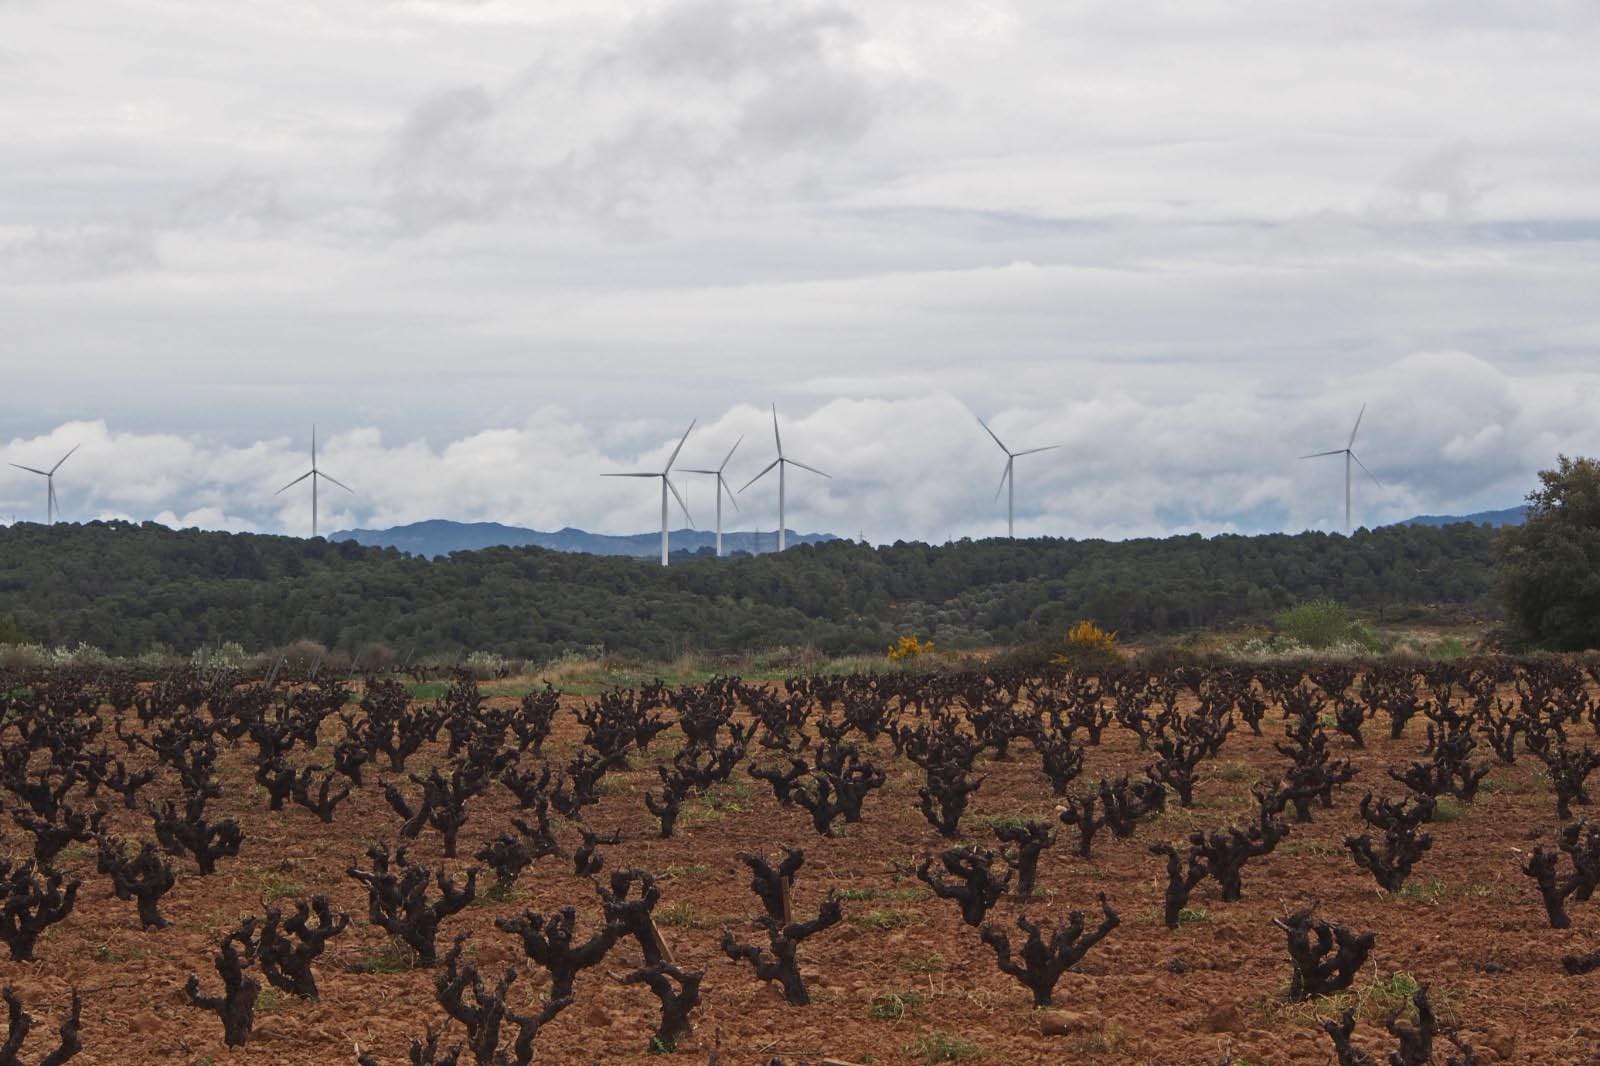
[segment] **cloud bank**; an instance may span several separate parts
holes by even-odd
[[[1411,355],[1378,372],[1335,382],[1316,401],[1289,405],[1224,390],[1198,392],[1183,402],[1155,404],[1115,391],[984,413],[1012,450],[1059,444],[1058,450],[1018,459],[1018,533],[1094,537],[1343,528],[1343,462],[1336,457],[1302,461],[1298,455],[1343,447],[1361,403],[1368,405],[1355,450],[1382,484],[1356,474],[1355,513],[1358,524],[1377,524],[1424,512],[1490,508],[1519,501],[1557,451],[1600,454],[1600,430],[1591,416],[1600,395],[1600,371],[1537,378],[1509,376],[1467,353],[1443,352]],[[375,427],[344,429],[321,437],[318,465],[356,490],[322,489],[321,527],[384,526],[441,516],[554,529],[569,525],[605,532],[646,531],[657,522],[657,490],[636,480],[602,478],[606,472],[661,469],[678,440],[649,420],[599,431],[556,406],[533,411],[524,422],[436,444],[422,437],[391,439]],[[786,453],[831,475],[791,471],[788,498],[790,527],[886,541],[1004,535],[1004,500],[995,498],[1005,459],[962,400],[946,392],[896,399],[845,399],[779,412]],[[64,517],[152,519],[175,526],[306,533],[311,520],[308,487],[274,493],[309,466],[309,440],[280,437],[233,447],[193,437],[122,432],[95,420],[63,424],[44,435],[5,443],[7,460],[47,467],[76,443],[82,446],[56,476]],[[742,436],[728,471],[737,489],[775,456],[770,411],[740,404],[697,423],[677,465],[713,468]],[[776,523],[776,484],[770,477],[741,493],[726,511],[727,528],[772,530]],[[38,521],[43,507],[44,479],[10,469],[0,477],[0,513]],[[675,474],[698,525],[709,528],[716,508],[709,476]]]

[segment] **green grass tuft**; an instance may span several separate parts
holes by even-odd
[[[1459,821],[1464,813],[1461,803],[1454,796],[1442,795],[1437,797],[1435,810],[1432,821],[1443,824]]]
[[[263,900],[270,901],[299,897],[305,895],[305,890],[298,882],[280,873],[268,870],[259,872],[258,881],[259,892]]]
[[[941,954],[933,952],[920,955],[904,957],[898,960],[898,965],[909,972],[921,974],[930,974],[943,971],[945,967],[945,960]]]
[[[876,994],[869,1003],[868,1014],[873,1019],[899,1022],[906,1014],[920,1010],[926,1003],[926,997],[915,991],[892,991]]]
[[[405,945],[397,941],[390,940],[386,942],[376,951],[355,961],[350,968],[352,972],[364,974],[394,974],[408,972],[416,966],[415,954]]]
[[[981,834],[990,834],[1001,829],[1017,830],[1026,827],[1029,823],[1037,821],[1052,822],[1050,816],[1028,813],[1010,813],[1004,814],[969,817],[965,823],[970,831]]]
[[[911,1049],[912,1054],[930,1063],[975,1060],[985,1057],[985,1053],[979,1045],[967,1039],[940,1031],[936,1031],[916,1040]]]
[[[686,901],[681,901],[662,908],[654,913],[656,923],[660,926],[687,929],[704,928],[708,926],[708,921],[704,913]]]
[[[885,889],[868,887],[838,890],[833,894],[842,901],[874,901],[907,902],[922,900],[932,897],[928,889],[911,887],[895,889]]]
[[[918,923],[921,917],[914,912],[890,909],[875,909],[859,915],[850,916],[850,921],[858,927],[882,931],[900,929]]]

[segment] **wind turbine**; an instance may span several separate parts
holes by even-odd
[[[779,475],[779,515],[777,549],[781,553],[786,547],[785,501],[786,497],[785,467],[792,465],[830,479],[832,477],[804,463],[784,457],[776,412],[774,403],[773,410],[774,435],[778,455],[776,459],[748,482],[738,492],[743,492],[773,469],[777,467]]]
[[[1060,448],[1062,445],[1051,445],[1013,452],[1005,445],[983,419],[979,417],[979,422],[1007,457],[995,497],[997,501],[1002,490],[1008,491],[1008,538],[1014,538],[1014,507],[1015,501],[1014,462],[1016,458]]]
[[[663,470],[659,472],[610,473],[603,475],[609,477],[660,478],[662,482],[661,497],[661,566],[667,566],[669,559],[669,516],[668,493],[677,501],[692,526],[693,520],[688,511],[686,503],[676,488],[670,481],[669,474],[688,436],[696,424],[693,420],[677,445]]]
[[[716,557],[722,557],[722,505],[723,493],[727,494],[728,500],[738,510],[734,495],[722,473],[744,437],[740,436],[717,469],[686,469],[685,472],[712,475],[716,480]]]
[[[353,490],[318,468],[316,454],[316,431],[313,425],[312,432],[311,469],[293,480],[274,494],[280,494],[308,478],[311,478],[312,496],[312,538],[318,536],[318,480],[323,479],[353,494]]]
[[[52,467],[47,471],[14,463],[10,463],[14,467],[46,477],[47,482],[47,524],[54,524],[58,506],[53,480],[54,475],[65,462],[81,445],[75,445]]]
[[[1348,537],[1351,533],[1351,504],[1352,462],[1360,467],[1380,488],[1382,484],[1353,452],[1353,444],[1364,414],[1366,404],[1363,403],[1345,448],[1316,453],[1299,457],[1305,459],[1339,455],[1345,456],[1345,531]]]

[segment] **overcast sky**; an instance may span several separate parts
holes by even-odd
[[[789,525],[881,540],[1003,534],[1002,454],[973,418],[984,414],[1011,448],[1064,445],[1018,461],[1018,532],[1088,536],[1343,527],[1343,462],[1297,455],[1342,447],[1361,404],[1368,404],[1356,450],[1380,480],[1356,485],[1358,523],[1516,504],[1557,454],[1600,454],[1600,14],[1594,0],[1041,0],[541,2],[522,0],[0,0],[0,460],[46,467],[81,442],[57,479],[64,518],[126,517],[231,529],[307,532],[309,494],[272,492],[305,468],[315,421],[325,469],[358,491],[324,495],[324,528],[445,517],[633,533],[657,521],[651,488],[600,472],[658,467],[692,418],[686,465],[715,465],[743,433],[729,469],[736,488],[772,458],[771,402],[792,455],[834,476],[792,475]],[[6,467],[0,475],[0,518],[43,519],[43,479]],[[775,485],[745,491],[732,526],[773,528]],[[710,479],[685,480],[697,525],[712,522]]]

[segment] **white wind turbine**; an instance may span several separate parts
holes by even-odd
[[[716,496],[716,532],[715,549],[716,557],[720,558],[723,554],[722,539],[722,505],[723,493],[727,494],[728,501],[738,510],[734,495],[722,473],[744,437],[740,436],[717,469],[686,469],[685,472],[712,475],[716,480],[715,490]]]
[[[1012,452],[1000,439],[980,416],[977,420],[1006,455],[1007,459],[995,497],[997,500],[1002,490],[1008,491],[1008,538],[1014,538],[1014,515],[1015,495],[1014,460],[1019,457],[1057,449],[1062,445],[1051,445]]]
[[[15,463],[9,464],[14,467],[43,476],[47,481],[47,524],[54,524],[58,510],[58,504],[53,482],[54,475],[65,462],[81,445],[75,445],[52,467],[47,471]]]
[[[1353,444],[1364,414],[1365,406],[1363,403],[1345,448],[1315,453],[1299,457],[1305,459],[1339,455],[1345,456],[1345,531],[1348,537],[1351,533],[1351,508],[1352,462],[1359,467],[1381,488],[1382,484],[1353,452]]]
[[[785,500],[786,496],[785,467],[792,465],[830,479],[832,477],[811,466],[786,457],[783,452],[778,426],[778,421],[774,403],[773,408],[774,434],[778,457],[738,491],[743,492],[773,469],[777,467],[779,474],[779,516],[777,550],[782,553],[786,546]]]
[[[696,423],[692,421],[677,445],[663,470],[659,472],[610,473],[602,476],[615,477],[648,478],[658,477],[662,480],[661,497],[661,566],[667,566],[669,562],[669,515],[668,492],[677,501],[692,526],[693,522],[683,498],[670,480],[669,474],[686,440]]]
[[[318,480],[326,480],[352,494],[353,490],[336,479],[320,470],[317,465],[316,444],[316,430],[314,425],[312,429],[311,469],[295,479],[279,490],[274,495],[280,494],[307,479],[311,478],[312,498],[312,538],[318,536]]]

